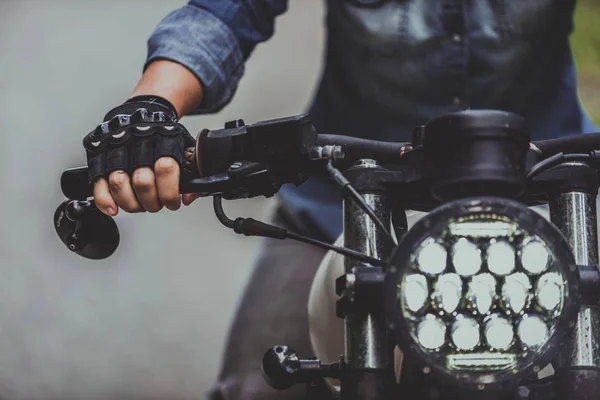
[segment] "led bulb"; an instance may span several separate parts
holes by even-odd
[[[406,304],[410,311],[417,312],[422,309],[426,302],[429,295],[428,283],[426,277],[420,274],[414,274],[406,276],[405,283],[403,287],[403,293]]]
[[[447,253],[445,248],[440,244],[432,240],[431,240],[421,248],[417,256],[417,262],[420,270],[426,274],[435,275],[441,273],[446,269],[447,259]]]
[[[466,236],[489,237],[491,238],[501,236],[506,237],[514,235],[518,231],[518,227],[514,224],[510,222],[498,221],[476,221],[473,220],[469,221],[456,222],[450,223],[448,227],[451,234],[457,236]]]
[[[537,240],[532,240],[525,244],[521,250],[521,262],[525,270],[531,274],[538,274],[544,272],[547,268],[550,255],[546,247],[542,243]]]
[[[476,245],[467,239],[461,238],[454,244],[452,252],[452,262],[457,273],[462,276],[471,276],[479,272],[482,263],[481,260],[481,251]]]
[[[523,344],[529,347],[536,347],[542,344],[546,341],[548,334],[548,329],[544,321],[539,316],[525,316],[518,325],[518,334]]]
[[[558,273],[551,272],[553,273],[547,273],[541,276],[538,281],[536,287],[536,291],[535,293],[538,304],[545,309],[550,311],[553,310],[561,303],[563,295],[563,281]]]
[[[480,336],[479,325],[473,318],[461,318],[454,322],[451,333],[453,343],[459,350],[471,350],[477,346],[480,340]]]
[[[478,313],[483,314],[488,313],[492,306],[496,292],[496,280],[490,273],[484,273],[473,276],[469,284],[469,288],[467,296],[472,307],[476,309]]]
[[[427,318],[420,322],[417,329],[417,338],[420,344],[426,349],[433,350],[440,348],[445,342],[446,327],[440,319],[428,314]]]
[[[451,273],[440,275],[435,285],[434,296],[438,307],[448,313],[451,313],[455,311],[459,304],[462,296],[462,280],[457,274]]]
[[[512,273],[515,268],[515,252],[512,246],[508,243],[504,241],[498,241],[491,243],[487,250],[487,262],[489,271],[496,275],[503,276]]]
[[[529,296],[529,291],[531,287],[529,280],[525,274],[519,272],[506,277],[505,282],[502,288],[502,296],[507,307],[515,313],[519,313],[524,309],[527,304]]]
[[[485,336],[488,344],[492,349],[504,350],[508,349],[512,344],[514,337],[513,327],[510,322],[506,319],[497,315],[493,315],[487,322],[485,326]]]

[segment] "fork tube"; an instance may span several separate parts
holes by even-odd
[[[345,332],[345,353],[344,357],[348,373],[341,382],[341,400],[384,400],[393,398],[394,377],[393,372],[393,351],[387,337],[384,314],[361,311],[358,307],[354,307],[344,318]],[[388,257],[393,250],[371,219],[360,209],[352,199],[346,198],[344,202],[344,246],[370,256],[384,259]],[[360,193],[367,203],[382,221],[387,222],[391,220],[390,202],[384,195],[371,193]],[[366,265],[346,257],[345,262],[345,274],[352,274],[354,268]],[[378,165],[373,160],[362,160],[357,163],[354,168],[374,168]]]
[[[558,358],[555,364],[557,368],[557,380],[562,398],[567,395],[571,398],[600,398],[600,308],[594,304],[588,304],[584,301],[579,311],[577,323],[567,340],[562,347]],[[596,205],[598,188],[597,184],[592,187],[565,188],[561,192],[553,194],[549,198],[550,217],[553,223],[563,232],[573,251],[577,265],[584,266],[598,266],[598,242],[597,209]],[[568,168],[572,168],[574,173],[579,169],[583,171],[590,169],[588,165],[580,163],[571,163]]]

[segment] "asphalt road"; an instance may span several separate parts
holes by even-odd
[[[118,215],[123,242],[114,257],[102,262],[86,261],[70,253],[56,238],[51,221],[55,207],[63,200],[58,183],[63,169],[84,164],[84,153],[80,145],[82,137],[97,124],[106,111],[126,98],[138,79],[145,56],[145,40],[160,19],[185,1],[165,0],[0,0],[0,130],[3,139],[0,148],[0,189],[0,399],[109,399],[113,398],[172,399],[202,398],[216,375],[228,325],[255,258],[260,240],[236,237],[218,223],[212,214],[210,199],[200,200],[188,209],[151,215]],[[290,11],[278,21],[276,38],[259,47],[247,65],[247,73],[232,104],[218,115],[187,118],[183,121],[193,133],[205,127],[216,128],[228,120],[242,118],[249,122],[303,112],[309,100],[319,72],[322,49],[323,2],[315,0],[291,0]],[[270,202],[263,199],[227,204],[227,211],[233,215],[263,216]]]

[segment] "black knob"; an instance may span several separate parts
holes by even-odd
[[[68,202],[65,208],[65,214],[67,218],[71,221],[77,221],[82,220],[92,207],[94,203],[90,201],[80,201],[75,200]]]
[[[116,224],[112,218],[100,212],[92,201],[71,201],[67,200],[58,207],[54,215],[54,224],[56,232],[62,242],[73,252],[83,257],[90,259],[103,259],[108,257],[114,253],[118,246],[120,237]]]
[[[268,350],[263,357],[262,368],[266,380],[269,385],[275,389],[282,390],[290,387],[297,383],[297,375],[300,371],[301,365],[300,361],[296,353],[291,349],[284,345],[278,345]]]

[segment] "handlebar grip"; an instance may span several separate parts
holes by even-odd
[[[84,200],[93,195],[93,189],[89,182],[89,171],[87,166],[71,168],[64,171],[61,176],[61,189],[65,197],[72,200]]]
[[[93,187],[90,183],[89,178],[89,170],[87,166],[82,166],[68,169],[63,172],[61,176],[61,189],[65,197],[72,200],[84,200],[93,196]],[[197,176],[197,170],[195,158],[195,150],[193,146],[184,150],[184,161],[183,168],[189,172],[194,176]]]

